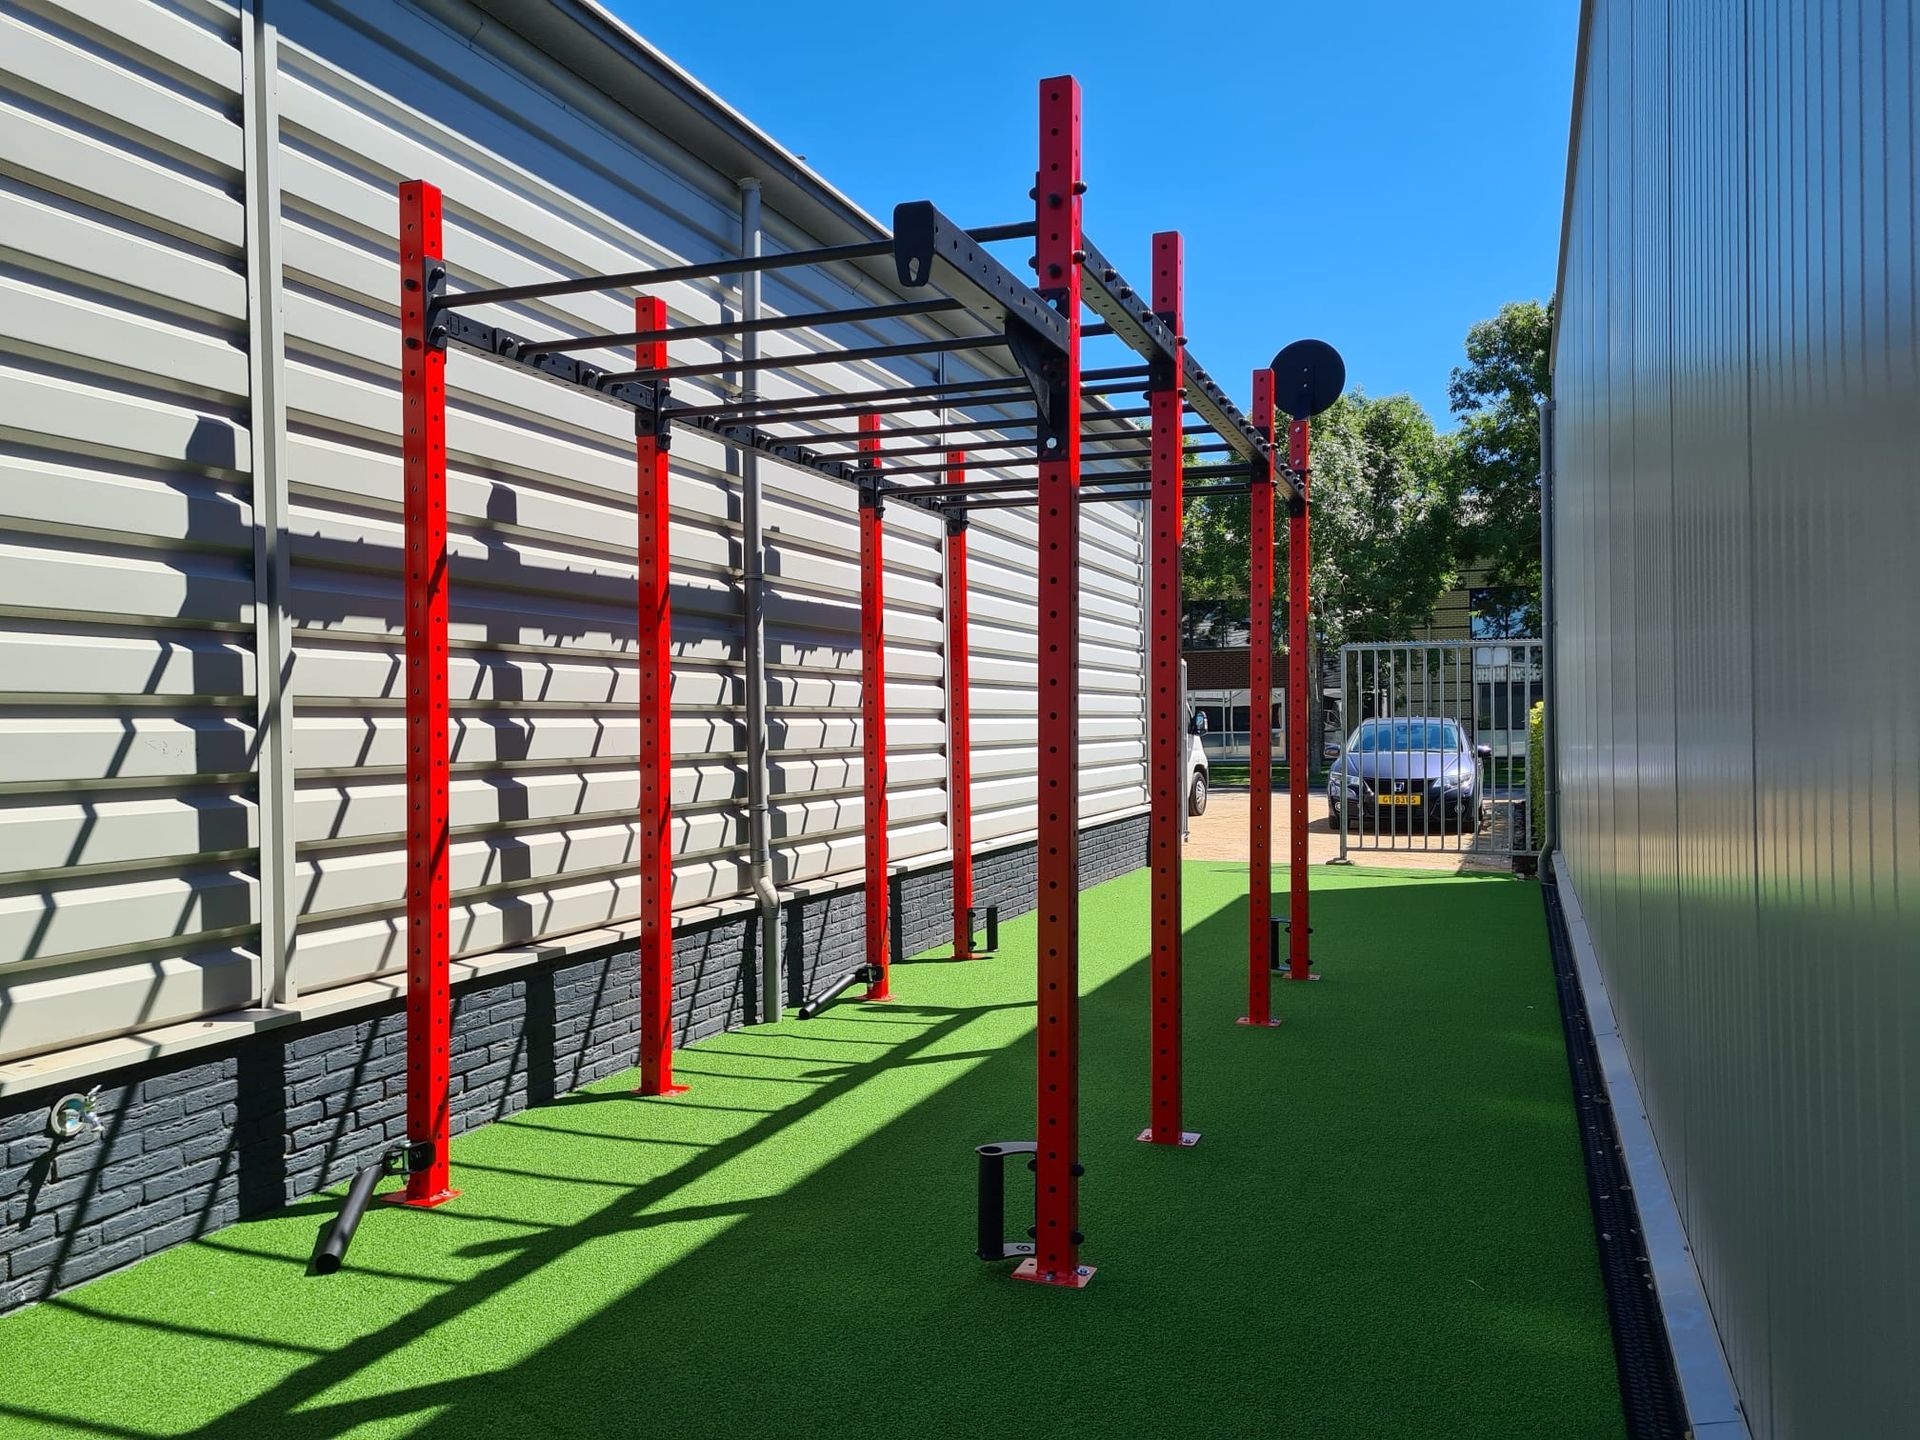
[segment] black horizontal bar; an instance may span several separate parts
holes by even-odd
[[[441,309],[544,298],[561,295],[656,286],[667,283],[873,258],[896,253],[897,240],[887,239],[747,257],[743,256],[645,270],[468,292],[444,298]],[[1031,221],[957,232],[981,243],[1032,236],[1038,229]]]
[[[1049,457],[1029,456],[998,458],[982,460],[977,468],[998,470],[1033,466],[1046,462]],[[886,472],[891,475],[917,475],[946,473],[951,467],[944,464],[927,464],[912,466],[889,466]],[[1148,448],[1121,452],[1083,456],[1085,461],[1098,462],[1144,459],[1150,458],[1151,452]],[[1088,479],[1105,478],[1089,475]]]
[[[1081,379],[1083,383],[1094,381],[1128,378],[1137,378],[1144,381],[1148,375],[1148,369],[1145,365],[1102,368],[1082,371]]]
[[[1039,482],[1034,479],[1007,479],[1003,480],[979,480],[949,483],[933,483],[908,486],[882,486],[887,495],[915,496],[932,499],[964,498],[973,495],[995,495],[1034,490]],[[1110,476],[1091,475],[1083,477],[1081,488],[1083,494],[1095,491],[1108,484]],[[907,473],[895,470],[882,475]]]
[[[963,418],[935,424],[886,428],[883,433],[887,439],[934,436],[949,436],[1021,429],[1035,429],[1040,422],[1036,418]],[[835,431],[804,436],[809,443],[851,443],[867,437],[861,432]],[[1148,413],[1143,411],[1096,411],[1082,413],[1083,426]],[[1085,435],[1087,439],[1123,439],[1147,433],[1131,426],[1124,430],[1096,435]],[[781,417],[776,423],[804,423],[812,417]],[[948,445],[941,449],[967,448],[963,445]],[[1031,438],[1013,443],[1032,444]]]
[[[1037,224],[1033,221],[1023,221],[994,226],[974,227],[966,232],[973,240],[984,243],[1023,238],[1033,238],[1037,233]]]
[[[615,382],[635,380],[646,381],[690,379],[739,372],[799,368],[893,358],[932,353],[969,351],[1006,345],[1004,336],[989,335],[923,340],[799,355],[779,355],[739,358],[685,366],[672,366],[659,370],[636,370],[610,373],[608,379]]]
[[[978,395],[982,392],[1002,390],[1021,385],[1022,381],[1010,376],[966,381],[927,382],[863,391],[827,392],[804,396],[739,399],[696,408],[691,413],[710,416],[731,415],[745,416],[763,411],[787,411],[816,406],[839,406],[866,400],[889,401],[912,395],[939,397],[951,395]],[[973,399],[963,403],[977,404],[1000,403],[991,400]]]
[[[1111,325],[1104,323],[1095,323],[1093,324],[1083,324],[1082,333],[1083,338],[1088,337],[1111,335],[1115,333]]]
[[[1021,449],[1032,451],[1036,439],[1028,438],[960,444],[940,444],[892,448],[879,452],[882,460],[911,458],[962,452],[977,459],[982,466],[989,468],[1010,462],[984,457],[984,452]],[[1142,448],[1135,450],[1090,452],[1085,458],[1096,461],[1150,457],[1150,450]],[[1137,432],[1095,435],[1083,435],[1083,443],[1112,443],[1145,438]],[[824,438],[819,436],[801,436],[807,443],[819,442]],[[882,431],[882,439],[891,439],[898,432]]]
[[[930,508],[961,510],[1019,508],[1039,504],[1038,494],[1005,496],[995,495],[972,502],[955,493],[943,498],[938,494],[925,497],[935,502]],[[1153,490],[1144,487],[1124,489],[1093,487],[1083,483],[1077,494],[1082,503],[1144,501],[1153,498]],[[1209,495],[1245,494],[1250,487],[1246,485],[1217,485],[1184,490],[1183,499],[1204,498]],[[922,495],[920,490],[897,492],[903,495]],[[950,487],[953,492],[965,491],[969,486]]]
[[[792,415],[771,414],[754,417],[764,423],[800,424],[872,414],[907,413],[938,409],[942,403],[938,398],[915,397],[912,389],[895,392],[899,399],[865,401],[838,409],[814,410]],[[1033,396],[1030,390],[1018,389],[995,395],[980,396],[967,403],[1006,405],[1032,404]],[[1018,383],[1008,379],[1008,385]]]
[[[606,275],[466,292],[445,298],[443,308],[539,299],[562,295],[658,286],[666,283],[878,257],[893,253],[894,243],[886,239],[750,257],[738,256],[724,259]]]
[[[620,347],[658,342],[721,338],[739,334],[810,328],[946,312],[963,308],[959,300],[940,298],[755,319],[744,319],[678,327],[660,331],[609,333],[540,345],[549,354],[603,347]]]

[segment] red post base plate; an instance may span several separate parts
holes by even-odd
[[[1096,1267],[1081,1265],[1068,1275],[1053,1271],[1040,1272],[1037,1259],[1029,1258],[1020,1263],[1011,1274],[1013,1279],[1063,1288],[1081,1289],[1088,1285],[1096,1272]]]
[[[649,1098],[657,1096],[670,1096],[685,1093],[691,1088],[686,1084],[674,1083],[659,1090],[649,1090],[639,1086],[632,1092],[636,1097]]]
[[[1309,981],[1319,981],[1323,978],[1318,972],[1309,972],[1303,979]],[[1284,980],[1293,980],[1296,978],[1289,972],[1282,972],[1279,977]]]
[[[1148,1127],[1140,1132],[1136,1138],[1140,1142],[1161,1144],[1189,1148],[1197,1145],[1201,1137],[1200,1132],[1180,1131],[1177,1140],[1156,1141],[1152,1127]]]
[[[1235,1023],[1244,1026],[1258,1026],[1262,1028],[1272,1028],[1280,1026],[1282,1022],[1280,1018],[1274,1017],[1262,1022],[1257,1022],[1246,1016],[1242,1016],[1237,1019]]]
[[[431,1196],[415,1200],[407,1198],[407,1193],[404,1188],[384,1195],[380,1198],[388,1203],[415,1208],[427,1209],[436,1207],[454,1199],[461,1195],[462,1191],[449,1188]]]

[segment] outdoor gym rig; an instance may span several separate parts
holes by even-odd
[[[678,1093],[673,1074],[669,696],[669,456],[675,433],[694,432],[853,489],[859,505],[866,932],[864,962],[811,1001],[803,1015],[861,983],[868,1001],[888,1000],[890,981],[882,521],[889,500],[944,517],[952,733],[948,736],[955,958],[975,956],[970,818],[967,518],[977,508],[1038,507],[1038,1139],[982,1148],[996,1198],[980,1219],[998,1231],[1004,1154],[1032,1152],[1037,1194],[1030,1242],[979,1244],[982,1258],[1025,1257],[1015,1274],[1050,1285],[1084,1286],[1078,1223],[1078,536],[1081,504],[1146,501],[1151,520],[1150,855],[1153,876],[1150,1143],[1179,1146],[1199,1138],[1182,1130],[1180,845],[1186,791],[1178,549],[1186,497],[1244,493],[1250,496],[1253,693],[1270,691],[1274,502],[1283,490],[1293,525],[1293,859],[1290,957],[1295,978],[1307,975],[1305,842],[1307,413],[1297,408],[1286,463],[1275,444],[1275,373],[1255,373],[1252,416],[1242,413],[1185,348],[1179,234],[1153,237],[1151,306],[1083,234],[1079,86],[1067,76],[1041,82],[1034,221],[965,231],[926,201],[898,206],[890,239],[498,288],[450,289],[439,190],[422,180],[400,185],[407,772],[407,1151],[381,1164],[407,1176],[400,1203],[428,1208],[450,1200],[448,1149],[450,1006],[446,355],[457,348],[631,409],[637,456],[640,862],[640,1095]],[[657,288],[675,282],[886,259],[913,300],[674,327]],[[771,399],[738,393],[683,400],[680,386],[761,372],[986,350],[1010,354],[1016,374]],[[741,356],[688,365],[669,357],[675,344],[938,316],[963,317],[963,333],[774,356],[743,343]],[[1270,1025],[1270,787],[1253,785],[1247,1024]],[[548,336],[496,318],[502,306],[605,291],[637,291],[632,332]],[[1083,371],[1082,339],[1097,333],[1118,337],[1139,363]],[[1019,477],[968,481],[963,437],[1032,432],[971,445],[1011,455],[976,463]],[[1016,277],[986,247],[1030,237],[1038,287]],[[1088,396],[1144,391],[1145,409],[1084,409]],[[1254,724],[1253,774],[1270,774],[1270,727]],[[349,1234],[373,1187],[357,1185],[334,1230]],[[1083,460],[1147,461],[1145,469],[1082,476]],[[630,345],[632,368],[610,369],[580,355]],[[883,417],[938,416],[883,432]],[[1289,385],[1328,376],[1311,362]],[[1226,458],[1190,466],[1189,448]],[[957,413],[1014,407],[1018,418]],[[852,431],[819,428],[853,417]],[[922,442],[884,449],[885,437]]]

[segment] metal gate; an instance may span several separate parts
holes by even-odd
[[[1344,860],[1350,851],[1455,851],[1500,862],[1537,855],[1544,824],[1538,787],[1531,787],[1529,713],[1544,691],[1544,643],[1536,638],[1490,641],[1355,643],[1342,646],[1340,669],[1340,742],[1338,756],[1331,762],[1326,797]]]

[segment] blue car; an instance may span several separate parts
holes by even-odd
[[[1479,761],[1490,758],[1490,747],[1473,745],[1457,721],[1443,717],[1391,717],[1364,721],[1349,737],[1341,753],[1330,768],[1328,787],[1329,816],[1337,827],[1344,805],[1348,830],[1478,829],[1482,818],[1483,792]]]

